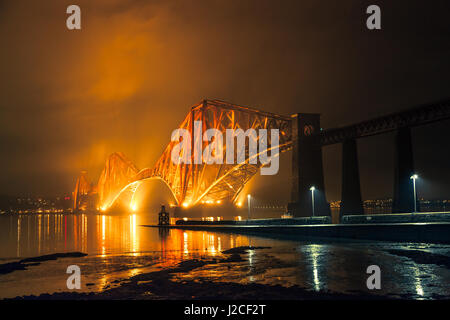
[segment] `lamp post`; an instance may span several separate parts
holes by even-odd
[[[315,214],[315,211],[314,196],[315,187],[313,186],[310,187],[312,199],[312,215],[314,218]]]
[[[418,179],[418,175],[417,174],[413,174],[410,178],[412,181],[413,179],[413,185],[414,201],[414,213],[417,212],[417,202],[416,197],[417,199],[416,188],[416,179]]]
[[[248,201],[248,220],[250,220],[250,216],[251,210],[250,212],[251,208],[251,196],[249,193],[247,197]]]

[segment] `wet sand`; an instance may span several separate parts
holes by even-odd
[[[51,294],[27,295],[14,298],[16,300],[112,300],[118,299],[125,300],[218,300],[226,299],[237,300],[373,300],[396,299],[414,299],[413,295],[409,294],[393,295],[389,294],[379,295],[355,291],[351,293],[340,293],[327,290],[314,290],[306,289],[297,285],[288,286],[257,283],[242,283],[231,281],[220,281],[201,276],[202,270],[211,273],[215,271],[222,273],[224,269],[232,271],[242,262],[248,260],[248,255],[258,251],[263,251],[271,247],[262,247],[242,246],[223,251],[221,256],[213,258],[206,256],[196,259],[190,259],[179,262],[175,266],[156,271],[146,272],[127,278],[114,281],[115,288],[109,285],[99,292],[59,292]],[[447,262],[448,257],[430,254],[419,255],[413,250],[392,250],[394,255],[409,256],[427,256],[425,263],[434,264],[442,264],[442,258]],[[448,296],[434,295],[433,299],[448,299]],[[41,256],[29,261],[42,260]]]
[[[226,265],[243,260],[240,254],[248,254],[249,250],[265,249],[269,247],[251,247],[247,246],[233,248],[223,252],[227,258],[215,259],[194,259],[182,261],[175,267],[153,272],[140,274],[120,281],[118,286],[98,293],[86,293],[64,292],[60,293],[24,296],[14,298],[18,300],[87,300],[107,300],[111,299],[148,300],[174,299],[179,300],[191,299],[208,300],[218,300],[225,299],[240,300],[244,299],[255,300],[299,300],[358,299],[390,299],[391,297],[368,295],[363,293],[347,294],[341,294],[324,291],[314,292],[297,286],[285,287],[280,285],[246,284],[241,284],[230,282],[218,282],[197,280],[185,280],[177,281],[174,275],[183,275],[207,265],[213,266]]]

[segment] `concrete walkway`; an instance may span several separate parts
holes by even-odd
[[[450,222],[431,222],[429,223],[386,223],[354,224],[345,224],[297,225],[215,225],[211,224],[207,225],[174,225],[163,227],[176,229],[187,230],[235,233],[282,238],[286,238],[302,240],[321,239],[327,239],[335,241],[348,240],[368,240],[385,241],[408,242],[441,243],[450,244]],[[160,227],[152,225],[144,225],[147,227]]]

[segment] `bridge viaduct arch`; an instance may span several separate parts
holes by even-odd
[[[361,194],[357,147],[357,139],[384,133],[395,131],[395,141],[393,206],[392,211],[396,213],[414,211],[414,202],[413,187],[410,178],[415,172],[413,154],[413,146],[411,138],[411,128],[422,125],[450,118],[450,100],[413,108],[340,128],[320,130],[320,114],[298,114],[292,116],[292,146],[293,152],[292,159],[293,163],[292,176],[292,201],[288,206],[288,210],[295,216],[310,216],[312,211],[312,200],[310,187],[314,185],[316,189],[315,200],[315,211],[317,215],[329,215],[330,211],[325,195],[322,155],[322,147],[328,145],[342,143],[342,189],[340,214],[364,214]]]

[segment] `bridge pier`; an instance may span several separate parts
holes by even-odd
[[[352,214],[364,214],[361,194],[359,170],[357,150],[357,144],[355,139],[344,140],[342,147],[342,191],[340,211],[340,216]]]
[[[301,113],[292,115],[292,187],[291,202],[288,206],[288,211],[295,217],[312,216],[312,195],[310,189],[313,185],[315,187],[314,196],[314,208],[315,216],[319,216],[330,215],[330,209],[326,199],[324,181],[322,153],[322,147],[320,134],[320,114],[314,114]]]
[[[395,161],[394,184],[394,190],[392,210],[393,213],[410,212],[414,212],[414,198],[412,182],[410,178],[414,173],[414,167],[411,131],[410,127],[402,127],[397,130],[395,141]]]

